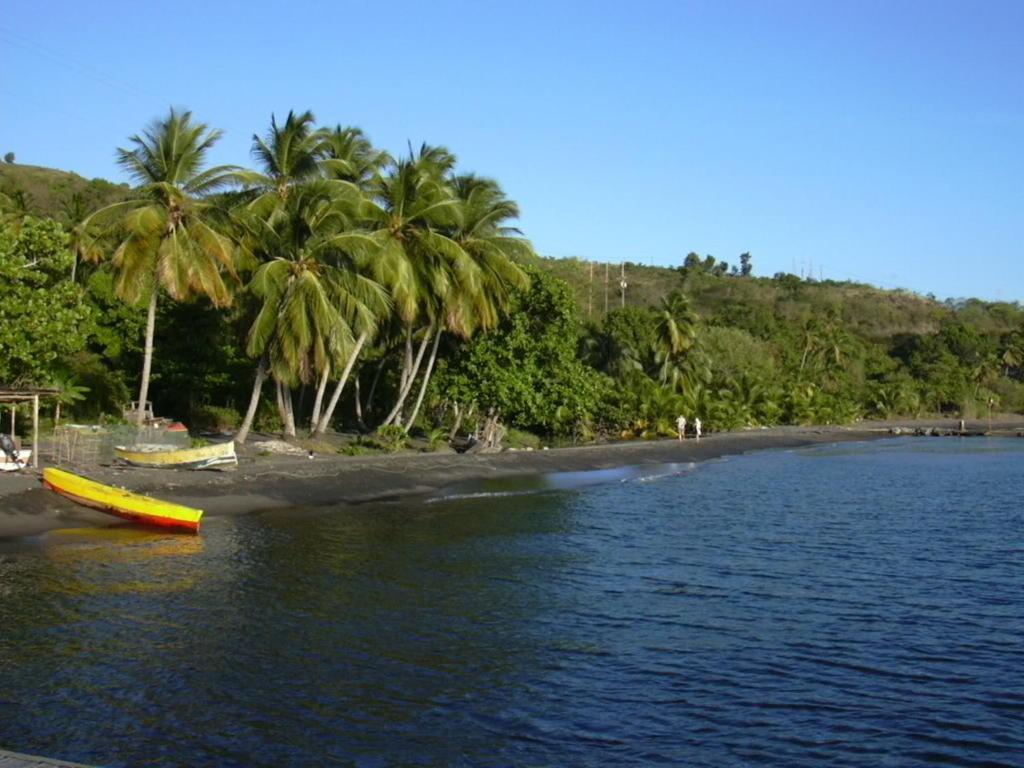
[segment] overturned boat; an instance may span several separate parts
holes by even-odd
[[[144,444],[130,447],[120,446],[115,447],[115,453],[118,458],[133,466],[149,468],[206,469],[219,466],[238,464],[234,441],[229,441],[195,448],[182,448],[168,445]]]

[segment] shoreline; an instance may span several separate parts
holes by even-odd
[[[528,451],[506,451],[492,454],[408,453],[359,457],[320,455],[311,460],[303,456],[240,456],[239,468],[229,471],[159,470],[112,466],[95,468],[85,473],[95,480],[204,510],[207,516],[250,514],[274,509],[335,505],[344,506],[422,498],[456,484],[498,478],[562,472],[592,471],[632,466],[701,461],[760,450],[797,448],[823,444],[891,438],[893,428],[910,429],[932,427],[951,429],[951,422],[896,422],[865,422],[851,427],[780,427],[711,434],[700,439],[639,441]],[[118,524],[114,517],[76,504],[40,486],[37,472],[0,476],[0,541],[34,536],[62,528]],[[1012,437],[1024,428],[1023,421],[993,423],[993,429]]]

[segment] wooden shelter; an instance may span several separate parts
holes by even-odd
[[[16,406],[21,403],[32,402],[32,467],[39,468],[39,406],[40,398],[58,396],[59,390],[51,388],[14,388],[0,385],[0,404],[7,403],[11,404],[10,413],[10,433],[13,440],[15,438],[16,418]]]

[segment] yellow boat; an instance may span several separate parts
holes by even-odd
[[[99,483],[63,470],[46,467],[43,472],[43,485],[76,502],[129,520],[169,528],[198,532],[203,511],[172,503],[163,501]]]
[[[114,449],[117,457],[129,464],[140,467],[153,468],[205,469],[226,464],[238,464],[233,441],[194,448],[180,448],[164,445],[139,445],[131,447],[118,446]]]

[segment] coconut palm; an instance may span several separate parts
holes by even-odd
[[[369,140],[359,128],[338,126],[330,131],[322,131],[319,135],[319,148],[322,154],[320,165],[323,174],[328,178],[337,179],[351,183],[368,192],[375,178],[389,159],[387,153],[374,148]]]
[[[456,282],[469,292],[480,283],[480,268],[449,234],[459,224],[459,205],[445,176],[455,163],[454,156],[442,148],[423,145],[418,154],[397,162],[392,161],[386,173],[378,178],[374,186],[375,200],[366,207],[366,221],[379,250],[373,262],[375,279],[389,289],[396,313],[404,328],[406,354],[396,403],[382,425],[394,423],[400,415],[423,360],[424,354],[440,323],[445,298],[451,295]],[[420,343],[414,356],[413,349],[417,335]]]
[[[640,353],[618,335],[603,329],[595,328],[581,340],[580,351],[581,358],[590,366],[617,379],[625,379],[636,373],[644,370]]]
[[[204,167],[208,153],[223,133],[193,120],[191,113],[171,110],[166,118],[156,121],[141,135],[131,136],[132,149],[118,148],[118,162],[139,185],[135,198],[104,207],[80,223],[81,231],[89,232],[92,225],[116,237],[118,244],[110,260],[116,273],[115,290],[119,297],[133,303],[148,297],[147,322],[137,421],[142,426],[152,363],[156,311],[159,293],[164,292],[177,302],[204,295],[217,307],[230,305],[232,297],[222,275],[233,272],[235,247],[226,234],[225,218],[207,196],[233,182],[236,169],[229,166]]]
[[[252,152],[261,170],[240,173],[238,177],[248,185],[248,200],[238,213],[253,252],[266,263],[282,260],[305,264],[310,258],[296,254],[306,248],[306,240],[338,236],[344,231],[337,226],[340,217],[346,218],[346,228],[351,228],[350,215],[358,212],[359,190],[351,183],[339,180],[328,182],[323,179],[321,163],[329,154],[325,132],[315,129],[315,116],[308,110],[300,114],[290,111],[281,125],[272,114],[270,127],[264,137],[253,135]],[[268,372],[274,375],[277,387],[277,400],[286,435],[295,435],[291,388],[296,380],[307,384],[305,363],[298,359],[276,361],[261,357],[250,407],[243,425],[247,427],[255,413],[263,380]],[[325,355],[322,350],[313,360],[319,379],[315,412],[319,409],[335,355]],[[306,277],[293,286],[303,296],[312,285]],[[264,308],[274,304],[270,294],[258,296]],[[296,340],[302,348],[307,343],[300,332]],[[303,194],[310,185],[317,187],[312,195]],[[263,284],[262,279],[249,283],[254,289]],[[289,205],[295,196],[303,198],[295,205]],[[244,440],[248,428],[238,432]],[[289,301],[281,306],[293,306]],[[310,328],[320,328],[315,322]]]
[[[388,309],[388,298],[382,287],[362,275],[362,264],[372,242],[352,230],[350,210],[346,200],[335,197],[329,182],[309,182],[291,193],[286,203],[266,218],[252,213],[245,221],[249,230],[245,242],[261,262],[254,274],[249,288],[261,305],[249,332],[246,352],[261,360],[249,409],[237,439],[246,439],[265,376],[270,373],[278,383],[278,399],[288,436],[296,435],[289,388],[300,383],[308,384],[344,360],[354,357],[356,337],[364,338],[374,331],[378,317]]]
[[[674,291],[662,298],[656,310],[655,333],[656,359],[659,365],[659,378],[664,383],[677,386],[687,372],[685,358],[694,346],[696,339],[697,316],[693,311],[687,298],[680,291]]]
[[[404,426],[407,431],[415,421],[422,403],[436,359],[439,342],[446,329],[463,339],[467,339],[479,330],[485,331],[495,327],[508,308],[513,290],[527,288],[530,280],[519,264],[534,255],[532,247],[518,229],[508,226],[508,222],[519,217],[519,207],[506,197],[496,181],[465,174],[452,179],[453,194],[459,203],[457,223],[446,234],[460,247],[476,267],[473,273],[456,275],[446,295],[442,297],[442,310],[430,355],[412,411]]]
[[[664,356],[678,356],[689,350],[695,342],[697,318],[686,296],[677,290],[662,298],[657,310],[656,329],[659,347]]]
[[[365,197],[370,194],[380,170],[389,159],[388,154],[375,149],[360,129],[352,127],[342,127],[338,125],[334,130],[321,132],[319,148],[322,153],[320,164],[322,172],[326,178],[352,185],[348,192],[357,207],[367,204]],[[325,370],[318,388],[311,421],[312,434],[323,434],[329,425],[351,372],[371,334],[368,328],[358,334],[355,345],[338,378],[331,396],[321,412],[321,406],[331,371]]]
[[[254,134],[252,138],[252,153],[263,170],[259,172],[246,171],[238,175],[250,189],[258,191],[271,207],[286,199],[293,188],[320,175],[320,160],[323,155],[323,133],[315,129],[315,118],[310,110],[297,115],[290,110],[283,125],[277,123],[276,116],[272,114],[270,128],[264,138]]]
[[[1024,330],[1019,330],[1010,334],[1005,343],[1000,359],[1004,367],[1004,374],[1009,378],[1014,371],[1020,372],[1024,365]]]

